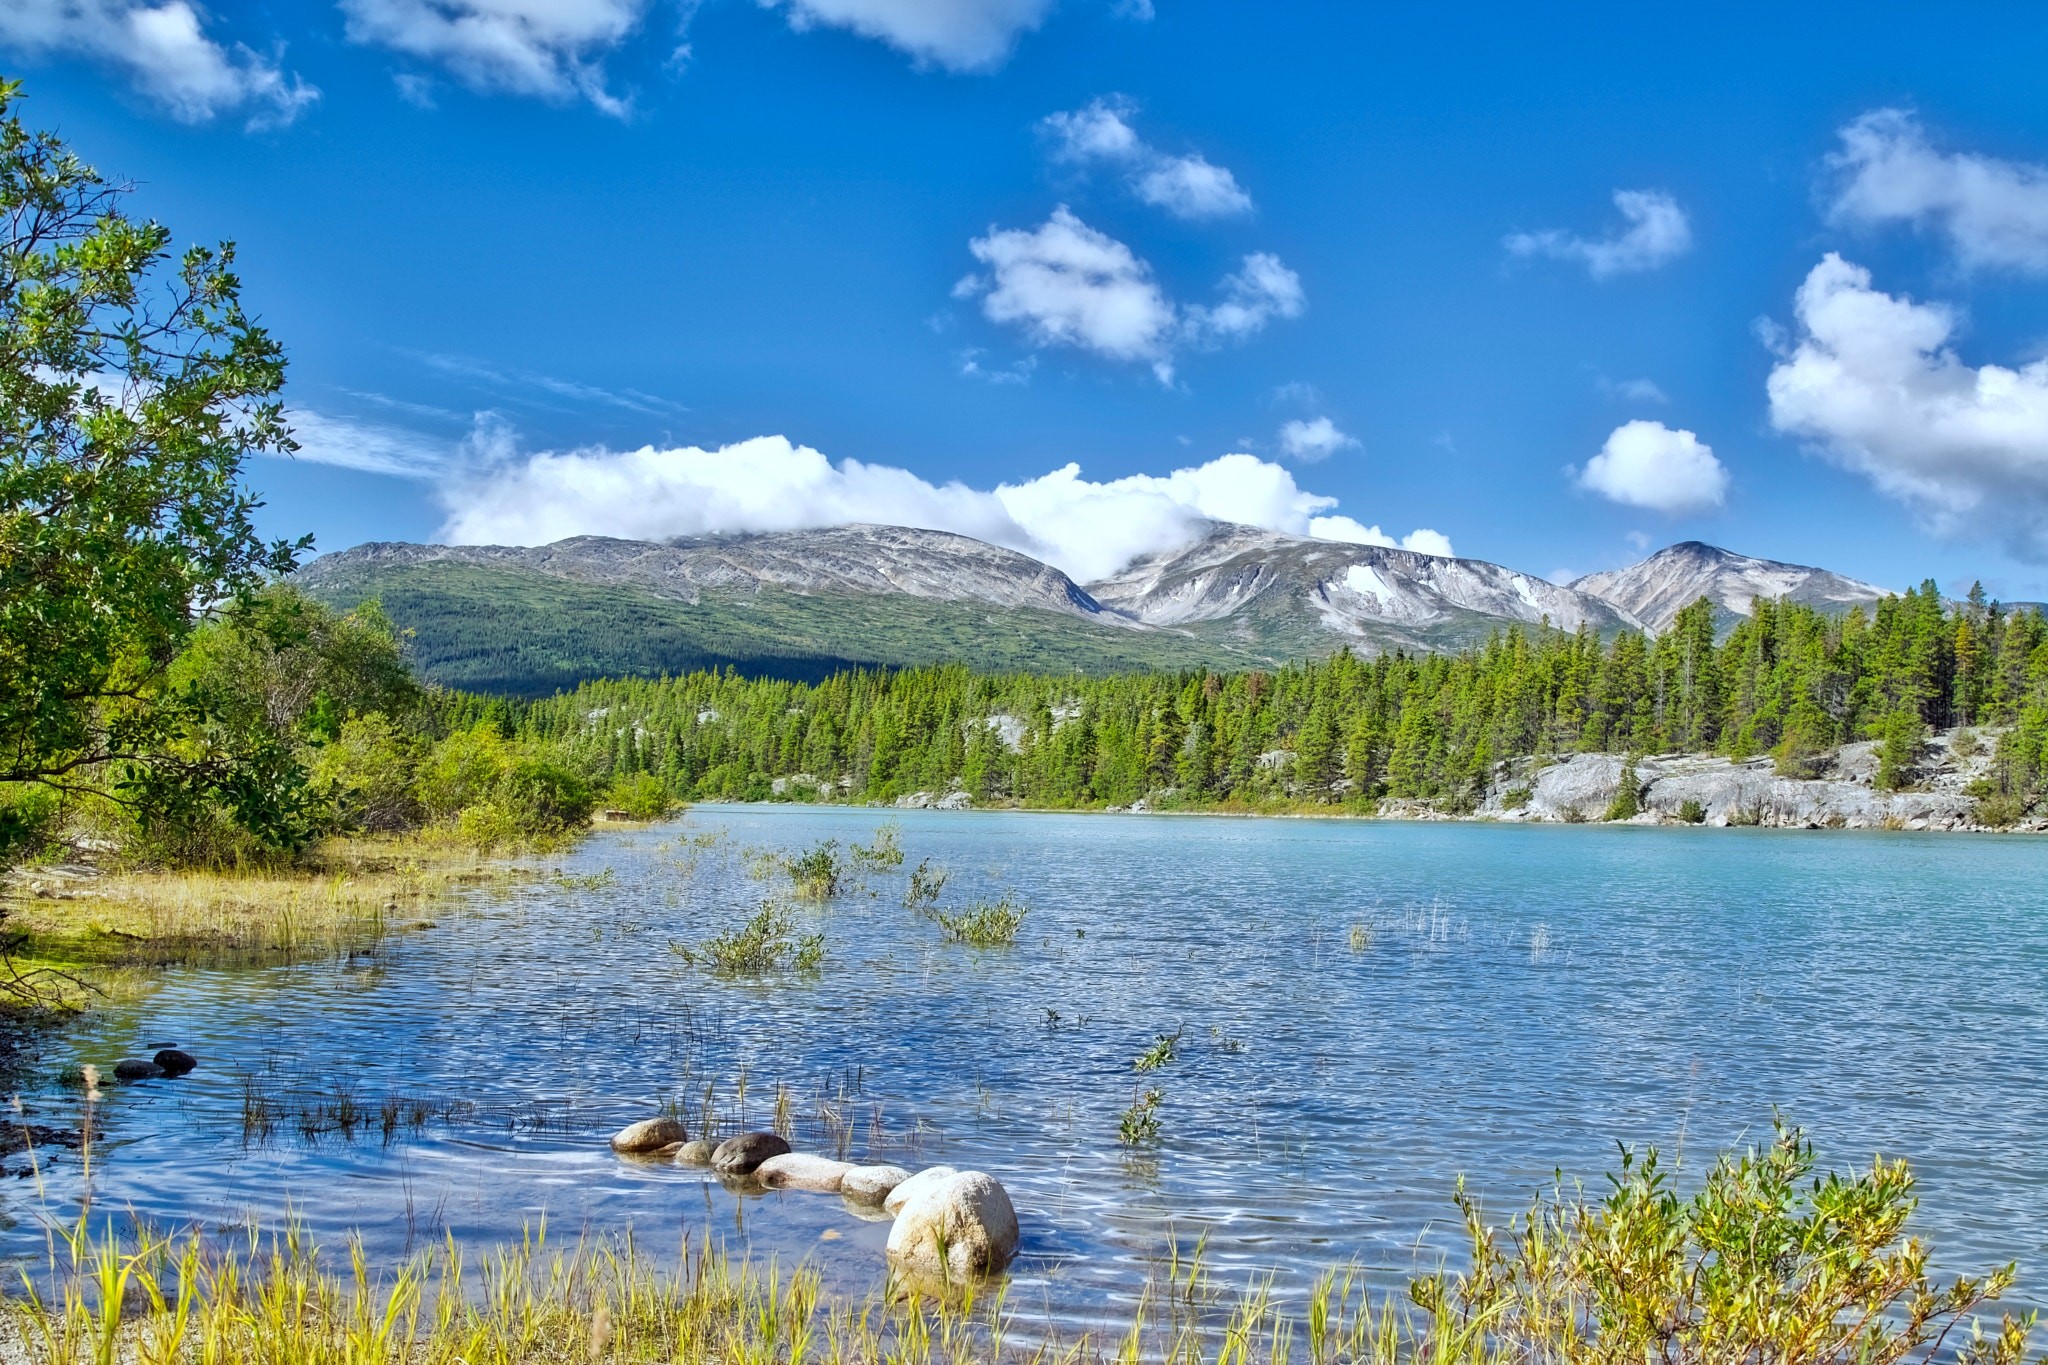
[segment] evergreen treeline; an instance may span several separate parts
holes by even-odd
[[[978,674],[962,666],[842,673],[813,685],[704,672],[657,680],[595,682],[494,720],[570,756],[596,780],[650,773],[683,798],[843,797],[866,801],[961,785],[974,799],[1048,806],[1127,804],[1144,795],[1192,806],[1288,801],[1362,806],[1383,797],[1422,798],[1469,810],[1501,760],[1567,751],[1771,753],[1792,773],[1847,741],[1884,740],[1884,780],[1903,786],[1929,730],[1969,725],[2003,729],[1997,779],[1982,792],[2021,812],[2041,793],[2048,766],[2048,628],[2037,611],[2006,612],[1977,593],[1950,606],[1932,584],[1839,617],[1800,604],[1761,601],[1724,641],[1716,641],[1715,607],[1703,598],[1656,639],[1628,632],[1604,643],[1590,631],[1508,630],[1466,653],[1360,658],[1347,653],[1266,673],[1152,672],[1100,678]],[[448,698],[474,720],[486,703]]]

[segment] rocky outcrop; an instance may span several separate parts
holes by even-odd
[[[1874,784],[1879,763],[1875,743],[1853,744],[1814,762],[1810,776],[1783,774],[1769,757],[1740,761],[1714,755],[1678,754],[1642,757],[1635,762],[1639,824],[1689,820],[1714,826],[1747,825],[1796,828],[1977,829],[1977,799],[1968,789],[1990,771],[1993,743],[1980,736],[1968,752],[1958,752],[1959,731],[1936,736],[1906,790],[1882,791]],[[1619,790],[1627,760],[1615,754],[1580,754],[1558,759],[1523,760],[1502,766],[1477,814],[1479,818],[1513,821],[1600,821],[1609,813]],[[1391,802],[1386,815],[1426,814],[1426,810]]]
[[[114,1069],[115,1079],[126,1082],[160,1078],[166,1075],[165,1069],[153,1061],[135,1058],[124,1058],[117,1062]]]
[[[898,1214],[908,1200],[914,1198],[926,1188],[958,1173],[952,1166],[939,1165],[924,1169],[900,1182],[884,1196],[883,1209],[892,1216]]]
[[[955,1283],[999,1272],[1009,1264],[1019,1245],[1019,1228],[1014,1208],[1002,1185],[986,1173],[967,1170],[919,1184],[901,1206],[890,1232],[886,1250],[893,1264],[911,1277]]]
[[[174,1048],[162,1048],[155,1053],[152,1060],[167,1077],[182,1077],[198,1067],[198,1060],[187,1052]]]

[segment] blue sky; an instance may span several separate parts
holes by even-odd
[[[2032,5],[1727,5],[1682,17],[1654,8],[1255,6],[1128,0],[343,0],[289,5],[163,0],[14,0],[0,17],[0,64],[26,79],[30,120],[56,127],[183,239],[236,238],[248,299],[287,347],[305,453],[251,468],[269,527],[339,549],[366,539],[541,539],[578,530],[642,536],[858,518],[945,526],[1034,549],[1080,575],[1174,539],[1198,513],[1473,555],[1548,575],[1610,567],[1683,537],[1901,585],[1923,578],[2048,598],[2048,15]]]

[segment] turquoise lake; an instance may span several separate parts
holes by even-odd
[[[740,923],[773,890],[744,851],[870,840],[889,813],[860,808],[701,807],[673,825],[598,833],[529,884],[465,900],[349,961],[263,971],[174,973],[138,1007],[99,1016],[56,1046],[49,1064],[113,1061],[173,1041],[203,1060],[190,1078],[108,1088],[91,1190],[99,1212],[219,1229],[296,1217],[326,1244],[359,1230],[374,1256],[393,1259],[452,1233],[480,1246],[546,1219],[554,1236],[627,1229],[657,1255],[707,1239],[815,1264],[852,1289],[880,1281],[887,1224],[863,1222],[831,1195],[734,1193],[693,1168],[622,1161],[605,1148],[608,1133],[669,1101],[696,1116],[708,1085],[724,1123],[770,1124],[780,1082],[801,1147],[988,1170],[1009,1186],[1025,1231],[1012,1300],[1085,1323],[1133,1299],[1173,1242],[1205,1253],[1224,1284],[1270,1273],[1291,1294],[1327,1265],[1356,1260],[1395,1280],[1454,1245],[1457,1178],[1503,1219],[1562,1173],[1598,1183],[1622,1143],[1659,1145],[1691,1180],[1716,1148],[1768,1139],[1774,1110],[1811,1130],[1826,1165],[1863,1166],[1877,1153],[1911,1159],[1924,1184],[1917,1228],[1952,1273],[2019,1259],[2023,1300],[2048,1302],[2048,844],[2022,837],[907,811],[899,819],[907,866],[926,858],[949,869],[948,906],[1013,890],[1031,910],[1014,948],[952,946],[902,906],[903,872],[867,874],[865,888],[797,918],[827,936],[818,976],[719,982],[669,949]],[[46,1218],[74,1218],[83,1190],[75,1153],[57,1153],[42,1198],[28,1179],[7,1182],[7,1250],[40,1257]],[[1157,1144],[1122,1147],[1117,1122],[1138,1089],[1163,1091]],[[372,1117],[355,1133],[302,1133],[291,1116],[345,1097]],[[78,1095],[49,1084],[24,1097],[37,1123],[75,1123]],[[401,1097],[446,1111],[385,1135],[374,1115]],[[1178,1031],[1175,1060],[1140,1076],[1132,1059]],[[268,1133],[246,1123],[252,1095],[274,1109]]]

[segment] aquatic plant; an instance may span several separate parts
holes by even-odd
[[[910,873],[904,896],[904,906],[914,914],[929,917],[934,910],[950,875],[943,866],[934,866],[928,858],[922,860]]]
[[[670,950],[691,964],[703,963],[717,976],[745,976],[766,974],[786,969],[801,972],[815,971],[822,963],[826,945],[823,931],[800,935],[787,908],[771,903],[764,905],[741,926],[715,936],[694,947],[671,941]]]
[[[1132,1103],[1120,1116],[1118,1128],[1118,1141],[1128,1147],[1152,1143],[1159,1138],[1162,1126],[1161,1111],[1165,1098],[1164,1091],[1156,1086],[1142,1091],[1134,1091]]]
[[[1154,1070],[1174,1060],[1177,1055],[1180,1042],[1185,1030],[1184,1026],[1171,1034],[1159,1033],[1150,1047],[1133,1059],[1132,1066],[1134,1071],[1143,1072]]]
[[[841,855],[841,846],[837,840],[828,839],[799,854],[780,856],[780,866],[790,879],[798,899],[816,902],[829,901],[847,889],[850,869]]]
[[[879,871],[892,870],[901,867],[905,859],[900,840],[901,823],[892,820],[878,828],[871,844],[865,846],[856,844],[850,846],[850,851],[856,862],[865,867]]]
[[[617,880],[616,870],[608,867],[592,873],[581,873],[557,872],[555,879],[557,883],[568,889],[586,891],[600,890],[612,886]]]
[[[979,947],[1012,946],[1029,909],[1016,900],[1014,893],[1008,892],[995,902],[978,901],[965,911],[948,912],[934,908],[930,915],[948,941]]]
[[[1375,933],[1369,924],[1362,922],[1354,922],[1349,931],[1349,945],[1352,953],[1363,953],[1372,947]]]

